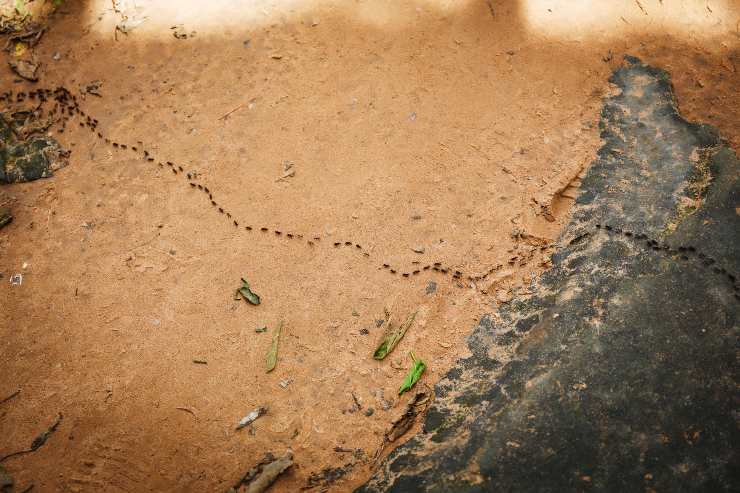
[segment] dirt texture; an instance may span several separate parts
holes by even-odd
[[[34,50],[40,64],[37,85],[21,80],[8,68],[0,73],[0,92],[65,87],[76,96],[76,110],[61,134],[58,124],[48,130],[71,154],[68,165],[49,179],[0,187],[0,207],[11,207],[14,220],[0,231],[0,397],[23,391],[0,407],[0,456],[25,447],[61,412],[65,419],[41,449],[2,463],[20,491],[34,483],[34,491],[226,491],[269,452],[278,457],[292,449],[294,463],[273,485],[271,491],[295,491],[304,486],[347,492],[363,484],[374,470],[374,457],[392,423],[403,415],[413,392],[397,397],[398,388],[411,365],[410,350],[428,364],[419,386],[433,386],[459,359],[472,356],[466,338],[482,317],[524,292],[545,268],[587,169],[601,145],[598,124],[603,98],[614,91],[607,79],[628,52],[673,73],[679,107],[690,119],[714,124],[736,150],[740,146],[738,9],[730,3],[687,2],[679,8],[643,1],[647,16],[632,2],[616,2],[593,22],[570,2],[268,2],[113,2],[64,2]],[[381,362],[371,359],[384,328],[385,307],[397,321],[418,310],[414,324],[390,356]],[[265,373],[266,356],[279,323],[284,323],[275,370]],[[262,300],[258,307],[233,298],[243,277]],[[238,421],[260,405],[269,411],[247,427],[236,431]],[[419,424],[383,451],[384,455],[419,430]],[[490,357],[506,358],[511,348],[495,347]],[[15,110],[24,105],[14,95],[2,103]]]

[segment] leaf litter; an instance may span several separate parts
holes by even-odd
[[[267,373],[271,372],[275,368],[277,361],[278,350],[279,340],[283,326],[282,320],[273,335],[271,346],[267,354],[266,363],[266,371]]]
[[[420,359],[415,358],[414,354],[410,353],[413,364],[399,389],[399,395],[401,395],[405,392],[411,390],[421,377],[426,368],[426,364]]]
[[[246,486],[245,493],[262,493],[268,489],[277,479],[282,473],[293,465],[293,454],[291,450],[286,450],[285,454],[276,460],[272,453],[268,453],[261,459],[259,463],[250,469],[227,493],[236,493],[242,486]]]
[[[236,430],[239,430],[249,425],[261,416],[267,413],[267,407],[261,406],[255,409],[248,414],[240,420],[236,427]]]
[[[373,358],[377,360],[383,360],[395,347],[398,344],[412,324],[418,312],[417,310],[409,316],[404,323],[400,324],[397,328],[393,325],[390,314],[387,310],[385,311],[387,323],[387,327],[381,342],[373,354]]]
[[[248,282],[243,278],[241,278],[242,284],[236,291],[235,300],[239,300],[241,296],[244,299],[253,305],[259,305],[261,301],[259,295],[253,292],[250,287]]]
[[[30,447],[19,451],[13,452],[2,457],[0,457],[0,463],[14,456],[30,453],[35,451],[45,444],[48,439],[56,430],[63,419],[63,415],[59,413],[54,423],[46,430],[37,435],[32,442]]]

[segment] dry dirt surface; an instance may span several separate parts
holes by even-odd
[[[350,491],[367,480],[383,436],[412,395],[396,395],[414,354],[429,366],[419,385],[430,386],[467,350],[463,340],[481,315],[510,300],[544,269],[579,185],[578,179],[600,145],[598,123],[601,98],[611,90],[606,79],[626,52],[671,72],[683,115],[718,127],[736,151],[740,148],[740,8],[733,1],[610,1],[599,7],[586,0],[279,2],[108,2],[63,2],[36,50],[42,65],[38,84],[18,81],[6,66],[0,74],[1,91],[63,86],[75,93],[81,110],[99,123],[93,132],[79,115],[51,133],[71,152],[70,164],[50,179],[0,187],[0,206],[10,205],[16,219],[0,233],[0,400],[21,388],[21,393],[0,405],[0,456],[24,448],[62,412],[63,420],[41,449],[2,462],[20,491],[33,483],[35,491],[224,491],[269,452],[293,451],[295,463],[271,488],[276,492],[298,491],[327,468],[337,468],[314,490]],[[417,311],[416,321],[384,362],[371,359],[383,331],[384,308],[398,321]],[[233,299],[242,276],[263,299],[258,307]],[[283,323],[276,369],[267,374],[265,360],[276,328]],[[238,420],[260,405],[268,411],[251,425],[236,431]],[[98,80],[100,97],[83,90]],[[8,282],[18,272],[23,284]]]

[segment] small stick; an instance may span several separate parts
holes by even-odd
[[[233,113],[240,109],[244,106],[244,103],[241,103],[236,107],[219,118],[217,119],[219,120],[223,120],[225,119]]]
[[[18,389],[13,393],[0,401],[0,404],[3,404],[9,401],[19,395],[21,391],[21,389]]]
[[[180,410],[188,413],[192,415],[197,419],[195,412],[188,408],[184,407],[176,407],[177,410]]]

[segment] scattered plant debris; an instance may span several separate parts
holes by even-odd
[[[300,489],[305,490],[321,487],[323,491],[330,486],[330,485],[343,477],[350,472],[351,472],[355,465],[355,462],[349,462],[339,467],[327,467],[319,472],[315,472],[310,474],[305,485]]]
[[[218,120],[225,120],[233,113],[240,109],[244,106],[244,103],[241,103],[225,114],[218,118]]]
[[[195,31],[191,31],[188,35],[184,26],[185,25],[180,24],[170,27],[170,29],[173,30],[173,36],[177,39],[186,39],[189,37],[195,37],[196,33]]]
[[[93,95],[99,97],[103,96],[99,93],[100,89],[103,84],[103,82],[99,80],[95,80],[85,86],[84,87],[83,94],[88,94]]]
[[[126,0],[113,0],[113,10],[121,16],[121,21],[116,24],[114,34],[116,41],[118,32],[125,34],[127,34],[133,29],[137,27],[147,20],[147,17],[142,14],[143,7],[137,7],[135,2],[129,2]]]
[[[263,326],[265,325],[258,327],[255,330],[256,333],[263,333],[267,331],[267,326]]]
[[[191,361],[195,364],[206,365],[207,365],[207,361],[205,360],[195,359]]]
[[[240,420],[236,427],[236,430],[239,430],[249,425],[261,416],[267,413],[267,407],[260,406],[252,411]]]
[[[6,455],[0,458],[0,463],[12,457],[33,452],[37,450],[44,445],[47,440],[57,428],[63,419],[63,415],[59,413],[54,423],[47,429],[34,438],[31,444],[30,448],[14,452]]]
[[[293,454],[291,450],[287,450],[281,458],[277,459],[270,453],[267,453],[259,463],[248,471],[227,493],[235,493],[244,485],[246,486],[245,493],[262,493],[267,490],[272,483],[286,470],[293,465]]]
[[[416,359],[413,353],[410,354],[413,364],[399,389],[399,395],[401,395],[405,392],[411,389],[418,381],[425,370],[426,366],[422,359]]]
[[[425,411],[431,402],[431,390],[417,392],[407,405],[402,415],[391,423],[391,427],[385,434],[382,443],[376,452],[373,458],[373,463],[379,459],[387,445],[401,437],[412,427],[418,415]]]
[[[294,162],[287,160],[283,161],[283,172],[281,176],[277,181],[281,181],[291,177],[295,176],[295,170],[294,166],[295,166]]]
[[[275,368],[277,361],[278,350],[279,340],[283,325],[282,320],[273,335],[271,346],[267,354],[266,363],[266,372],[269,373]]]
[[[241,297],[250,303],[254,305],[260,305],[260,297],[250,289],[248,282],[243,278],[241,278],[242,286],[238,288],[236,292],[235,299],[237,300]]]
[[[243,484],[248,484],[261,472],[263,467],[275,461],[274,455],[268,452],[260,461],[260,462],[250,469],[241,479],[233,486],[226,493],[236,493]]]
[[[397,327],[393,325],[388,310],[386,313],[387,327],[381,342],[374,353],[373,358],[377,360],[383,360],[395,347],[402,338],[415,319],[417,312],[412,313],[405,322]]]
[[[426,391],[421,391],[416,393],[409,403],[408,403],[404,412],[400,417],[393,422],[390,430],[385,435],[385,439],[389,442],[393,442],[405,434],[411,427],[415,421],[416,417],[427,408],[430,402],[430,393]]]
[[[17,44],[21,43],[25,46],[32,48],[36,46],[45,32],[45,27],[40,26],[30,27],[27,30],[11,35],[6,42],[5,51],[8,51]]]
[[[344,413],[350,413],[350,414],[358,411],[362,409],[362,405],[359,399],[354,392],[351,392],[350,394],[352,398],[353,403],[351,407],[343,412]]]
[[[30,81],[34,82],[38,81],[38,71],[40,64],[33,56],[29,59],[12,59],[8,61],[10,68],[21,77]]]

